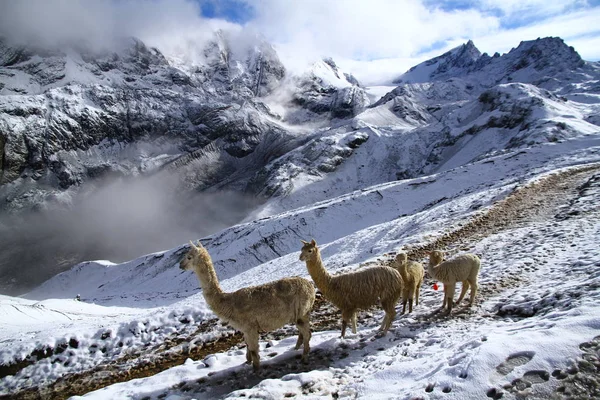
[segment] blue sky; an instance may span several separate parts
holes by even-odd
[[[520,10],[526,13],[512,14],[508,13],[501,7],[495,6],[493,2],[466,0],[426,0],[422,3],[429,9],[440,9],[449,12],[460,10],[477,10],[481,13],[497,17],[501,22],[501,28],[512,29],[535,23],[544,17],[559,14],[565,11],[572,12],[598,6],[600,5],[600,0],[595,0],[576,2],[563,1],[564,7],[558,4],[556,9],[545,16],[536,15],[533,11],[541,3],[526,2]],[[236,0],[196,0],[201,8],[201,15],[208,18],[218,18],[235,23],[244,24],[251,21],[255,16],[255,6],[252,1]]]
[[[245,1],[227,0],[197,0],[201,8],[200,12],[203,17],[223,19],[233,23],[244,24],[252,20],[255,16],[254,7]]]

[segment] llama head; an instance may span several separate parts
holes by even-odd
[[[318,257],[319,253],[319,250],[316,242],[313,238],[310,243],[302,240],[303,245],[301,251],[300,256],[300,260],[303,261],[309,261],[314,260]]]
[[[206,260],[210,260],[210,256],[209,256],[207,251],[202,245],[199,240],[197,246],[190,241],[190,248],[179,264],[180,269],[185,270],[194,270],[198,266],[205,267],[199,269],[206,269]]]
[[[396,256],[396,258],[395,259],[398,264],[403,264],[407,262],[407,254],[404,252],[399,252]]]
[[[431,265],[436,265],[441,263],[444,259],[444,255],[443,251],[439,250],[434,250],[429,253],[429,261]]]

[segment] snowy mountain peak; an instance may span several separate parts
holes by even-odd
[[[393,83],[399,84],[402,83],[418,83],[425,82],[437,79],[445,79],[449,77],[462,75],[472,67],[482,54],[470,39],[468,42],[452,49],[445,53],[432,59],[426,61],[411,68],[404,74],[394,80]]]
[[[207,80],[218,82],[217,91],[225,89],[223,93],[228,93],[235,87],[244,91],[248,91],[248,96],[263,96],[269,94],[280,82],[285,76],[286,70],[273,47],[260,37],[247,37],[241,40],[232,37],[226,32],[218,30],[214,34],[214,38],[205,45],[200,54],[200,65],[196,65],[194,71],[203,84]],[[189,60],[183,64],[190,64]]]
[[[331,58],[324,58],[312,64],[308,70],[301,76],[295,79],[295,88],[292,100],[292,105],[301,107],[300,111],[290,117],[290,121],[304,121],[315,118],[315,114],[330,118],[346,118],[355,116],[371,103],[365,91],[355,77],[348,73],[343,72]],[[305,115],[308,109],[309,114]]]
[[[552,65],[560,65],[564,67],[572,69],[580,67],[585,63],[573,47],[564,43],[563,39],[556,37],[549,37],[545,38],[540,38],[530,41],[522,41],[516,49],[512,49],[509,54],[520,57],[514,69],[520,69],[530,65],[537,70],[541,70]]]
[[[456,48],[457,52],[457,56],[455,58],[456,61],[466,60],[467,62],[472,61],[476,61],[482,54],[471,39],[468,42]]]
[[[328,57],[314,63],[308,71],[306,75],[306,78],[317,81],[321,85],[325,87],[329,86],[337,88],[342,88],[352,86],[360,86],[360,84],[354,76],[341,70],[332,58]]]
[[[408,84],[445,81],[454,78],[469,80],[470,86],[487,88],[500,83],[516,82],[531,83],[555,90],[568,81],[585,81],[588,76],[597,74],[596,70],[591,63],[586,63],[572,47],[565,44],[561,38],[550,37],[527,41],[522,41],[518,47],[503,55],[495,53],[493,57],[481,53],[475,46],[472,40],[441,55],[416,65],[397,78],[393,83],[400,84]]]

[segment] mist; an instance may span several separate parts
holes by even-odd
[[[2,246],[0,253],[0,293],[11,295],[22,294],[58,273],[63,271],[82,261],[100,259],[121,262],[146,254],[168,249],[211,234],[237,223],[249,214],[260,202],[257,198],[239,193],[227,192],[206,193],[181,189],[179,177],[173,175],[163,174],[144,178],[114,178],[86,185],[74,196],[70,207],[54,207],[17,216],[0,216],[0,242]]]
[[[163,53],[170,55],[189,54],[191,50],[201,49],[206,41],[210,40],[216,29],[231,30],[239,30],[240,26],[223,20],[202,18],[199,2],[190,0],[118,0],[20,0],[0,2],[0,37],[6,37],[11,43],[24,44],[32,44],[44,47],[62,47],[71,43],[84,44],[91,50],[99,51],[110,50],[118,50],[126,37],[136,37],[150,46],[159,48]]]

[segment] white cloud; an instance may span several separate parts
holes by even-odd
[[[485,0],[476,3],[483,10],[496,10],[501,12],[503,16],[521,18],[539,17],[555,15],[566,10],[572,9],[576,7],[583,7],[587,5],[587,0]]]
[[[435,43],[459,37],[470,37],[488,32],[498,26],[497,18],[485,16],[474,10],[468,10],[448,12],[440,10],[430,10],[417,0],[396,1],[392,0],[331,0],[327,1],[315,0],[306,0],[299,2],[272,0],[249,1],[255,8],[257,14],[256,19],[250,22],[269,39],[279,44],[283,52],[319,56],[328,55],[358,60],[369,60],[382,58],[415,56],[425,48]]]
[[[485,35],[473,38],[476,44],[480,50],[492,53],[497,51],[501,53],[506,52],[518,45],[520,41],[527,40],[533,40],[539,37],[558,36],[565,40],[568,44],[573,45],[584,59],[598,59],[600,55],[600,48],[592,49],[587,46],[585,49],[575,46],[574,43],[581,42],[586,36],[588,41],[595,36],[596,44],[600,43],[600,39],[597,30],[597,21],[600,21],[600,7],[576,12],[558,16],[525,26],[509,30],[500,30],[490,35]]]
[[[240,27],[223,21],[201,18],[198,2],[191,0],[155,0],[151,1],[137,0],[18,0],[18,1],[0,1],[0,34],[15,40],[40,42],[44,44],[54,44],[74,39],[84,39],[91,45],[105,47],[113,46],[124,37],[131,36],[138,37],[150,45],[164,49],[168,52],[183,51],[195,42],[202,41],[218,28],[236,28]]]
[[[600,51],[593,48],[591,36],[600,18],[600,7],[590,8],[584,0],[489,0],[473,3],[473,8],[450,11],[453,0],[434,7],[426,0],[397,1],[393,0],[305,0],[301,1],[271,0],[245,0],[256,10],[256,19],[248,23],[275,44],[282,58],[291,69],[300,70],[309,62],[324,56],[332,56],[340,66],[353,73],[363,82],[372,84],[390,80],[414,65],[472,39],[482,52],[507,52],[521,41],[550,36],[560,36],[576,48],[585,59],[597,59]],[[510,29],[504,27],[525,25]]]

